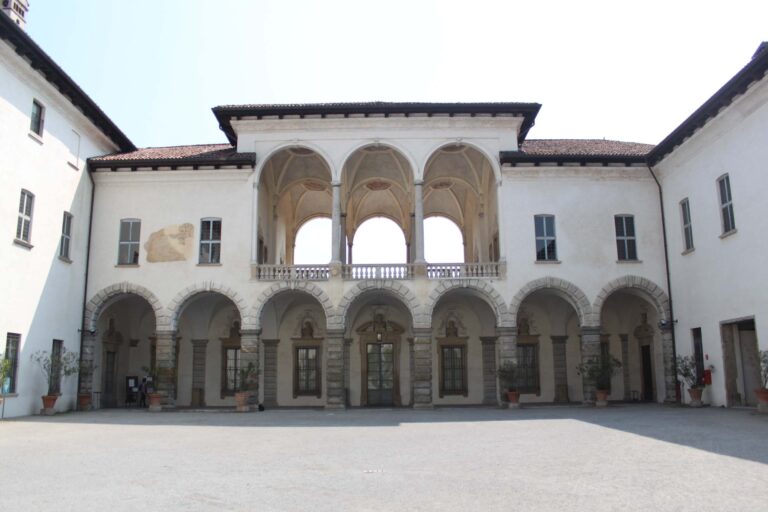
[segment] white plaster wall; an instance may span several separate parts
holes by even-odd
[[[726,403],[720,323],[750,317],[755,319],[759,349],[768,349],[768,307],[764,286],[768,281],[768,268],[765,264],[767,244],[765,234],[768,227],[765,199],[768,194],[768,175],[766,171],[768,148],[765,135],[768,129],[768,79],[763,78],[656,166],[664,191],[664,206],[666,211],[673,299],[677,323],[675,327],[678,354],[693,355],[692,328],[701,327],[706,363],[714,365],[713,382],[703,397],[715,405],[722,405]],[[729,173],[737,232],[723,239],[716,179],[725,173]],[[683,255],[682,223],[679,202],[687,197],[690,203],[695,251]]]
[[[117,148],[35,70],[4,43],[0,43],[0,234],[4,237],[0,247],[0,260],[4,266],[3,286],[6,291],[0,299],[0,351],[5,351],[5,333],[13,332],[22,335],[17,380],[17,395],[6,400],[5,417],[36,414],[42,406],[40,397],[47,389],[44,378],[29,356],[39,350],[51,351],[52,339],[62,339],[67,350],[79,351],[81,335],[78,331],[82,317],[86,254],[91,188],[84,162],[87,157],[108,153]],[[31,236],[32,250],[14,244],[21,188],[29,190],[35,197]],[[58,259],[63,211],[73,214],[70,264]],[[28,135],[33,98],[45,105],[44,133],[40,141]],[[63,382],[63,395],[56,403],[56,410],[63,411],[74,407],[77,377],[70,377]],[[72,128],[81,135],[79,157],[75,167],[68,164],[73,158],[69,149]]]

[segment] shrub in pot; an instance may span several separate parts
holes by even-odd
[[[31,359],[38,364],[46,380],[48,389],[47,394],[42,396],[43,406],[43,414],[50,415],[55,414],[54,406],[57,399],[60,394],[61,384],[64,378],[77,374],[80,369],[80,365],[78,353],[69,351],[62,345],[60,354],[54,355],[47,351],[41,350],[32,354]]]
[[[255,366],[252,362],[249,362],[247,366],[239,369],[239,378],[238,389],[235,393],[235,399],[237,412],[248,412],[251,410],[249,402],[252,395],[252,391],[257,387],[258,372]]]
[[[695,360],[693,356],[677,356],[676,361],[676,368],[677,374],[689,388],[688,393],[691,399],[690,404],[691,407],[703,407],[702,396],[704,387],[699,378]]]
[[[505,361],[497,370],[497,375],[500,381],[502,387],[506,392],[507,399],[509,403],[509,408],[515,408],[519,407],[519,393],[517,390],[517,366],[511,361]]]
[[[162,401],[163,395],[158,391],[157,386],[160,371],[157,366],[149,367],[146,366],[141,369],[147,374],[148,380],[146,384],[146,392],[148,403],[148,410],[154,412],[158,412],[162,410]]]
[[[607,398],[610,393],[611,379],[618,371],[622,367],[622,363],[614,357],[610,356],[606,358],[602,357],[593,357],[577,365],[577,374],[589,383],[595,386],[596,401],[596,405],[600,407],[607,407]]]
[[[759,402],[758,407],[758,411],[764,413],[768,413],[768,350],[761,350],[758,355],[759,355],[761,382],[761,387],[754,390]]]

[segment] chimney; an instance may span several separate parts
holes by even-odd
[[[11,18],[21,29],[25,29],[26,23],[26,16],[29,9],[29,0],[2,0],[2,9],[3,13]]]

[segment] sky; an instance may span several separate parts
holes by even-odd
[[[382,2],[355,0],[132,0],[32,0],[28,20],[28,32],[139,147],[225,142],[210,109],[221,104],[353,101],[507,101],[538,102],[543,105],[529,138],[600,138],[657,143],[746,64],[761,41],[768,40],[768,1],[591,1],[389,0]]]
[[[27,32],[77,82],[138,147],[227,142],[210,109],[224,104],[371,101],[422,101],[445,102],[488,101],[537,102],[543,105],[528,138],[600,138],[657,144],[748,62],[761,41],[768,40],[768,1],[648,0],[644,1],[390,0],[385,1],[345,0],[31,0]],[[355,255],[355,263],[404,260],[403,236],[397,230],[382,244],[386,221],[371,222],[374,252]],[[430,235],[442,240],[437,255],[426,254],[427,260],[457,261],[451,250],[461,251],[461,242],[425,227],[425,248],[431,248]],[[310,236],[310,260],[329,260]],[[329,238],[327,225],[312,236]]]

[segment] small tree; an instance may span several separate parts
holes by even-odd
[[[239,369],[239,386],[238,384],[239,391],[244,392],[254,390],[257,385],[258,370],[257,369],[253,362],[249,362],[247,366]]]
[[[622,367],[622,363],[612,355],[608,357],[594,357],[576,366],[578,375],[595,385],[596,389],[601,390],[609,390],[612,377],[617,373],[618,369]]]
[[[768,350],[760,350],[759,353],[759,358],[761,373],[761,387],[764,389],[768,389]]]
[[[80,369],[79,354],[76,352],[67,351],[62,345],[61,352],[58,356],[52,356],[48,351],[40,350],[31,355],[31,359],[38,364],[48,384],[48,395],[54,395],[59,394],[61,387],[61,383],[64,378],[78,373]]]
[[[677,374],[686,384],[690,389],[699,389],[703,388],[698,375],[697,366],[694,357],[690,356],[676,356],[676,368]]]
[[[507,360],[499,367],[496,373],[503,387],[509,391],[516,391],[517,387],[517,366],[511,361]]]

